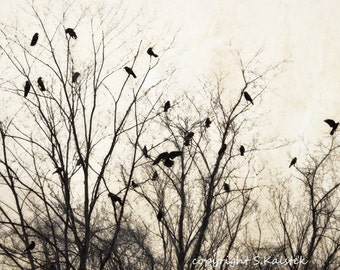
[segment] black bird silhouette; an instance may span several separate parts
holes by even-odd
[[[223,186],[225,191],[229,193],[230,192],[230,188],[229,184],[225,183],[224,182],[224,186]]]
[[[244,156],[245,150],[244,146],[242,145],[241,144],[239,151],[240,149],[240,155],[243,156]]]
[[[163,211],[160,209],[157,214],[157,219],[160,223],[161,220],[164,216]]]
[[[68,27],[65,31],[65,33],[70,35],[71,38],[76,39],[77,39],[77,36],[74,30],[75,29],[69,28]]]
[[[42,80],[42,77],[39,77],[37,81],[39,89],[42,91],[46,91],[46,89]]]
[[[35,243],[36,242],[32,241],[31,242],[26,248],[23,252],[26,252],[30,250],[30,251],[34,249],[35,247]]]
[[[39,34],[37,33],[35,33],[32,38],[30,45],[31,46],[35,46],[37,43],[39,36]]]
[[[123,204],[121,198],[117,196],[117,195],[110,192],[109,192],[108,196],[109,196],[111,200],[113,205],[116,203],[114,202],[118,202],[121,206]]]
[[[24,97],[28,97],[27,96],[30,90],[31,86],[30,82],[28,81],[26,81],[24,89]]]
[[[332,129],[330,133],[330,135],[333,135],[335,132],[339,124],[339,122],[336,123],[334,120],[330,119],[327,119],[323,121],[326,122]]]
[[[163,163],[165,166],[170,168],[171,167],[174,165],[174,161],[169,158],[166,158],[163,162]]]
[[[253,101],[251,97],[248,92],[245,91],[244,94],[245,99],[250,102],[254,105]]]
[[[147,53],[151,56],[149,57],[153,56],[157,58],[158,56],[158,55],[154,53],[152,47],[150,47],[147,51]]]
[[[295,165],[297,161],[297,157],[294,157],[291,162],[289,168],[294,165]]]
[[[80,75],[80,73],[78,72],[74,72],[72,75],[72,83],[76,83],[78,78]]]
[[[140,185],[136,183],[137,182],[131,181],[131,186],[134,188],[136,188]]]
[[[164,152],[160,154],[159,153],[158,157],[154,160],[153,165],[157,165],[160,161],[168,158],[169,153],[168,152]]]
[[[142,150],[144,157],[147,158],[149,157],[147,148],[145,145]]]
[[[175,158],[183,155],[183,152],[181,151],[173,151],[168,154],[168,158],[173,159]]]
[[[170,101],[166,101],[166,103],[164,105],[164,112],[167,112],[171,105],[170,106]]]
[[[206,117],[205,123],[205,127],[208,128],[209,128],[212,122],[211,121],[209,117],[207,119]]]
[[[223,144],[218,152],[219,157],[220,156],[223,155],[226,149],[227,146],[224,142]]]
[[[131,68],[130,68],[126,66],[125,68],[124,66],[125,71],[130,75],[131,75],[135,78],[137,78],[137,77]]]
[[[151,179],[153,181],[154,181],[158,180],[158,176],[159,177],[157,172],[156,170],[153,174],[153,175]]]
[[[189,146],[190,144],[190,142],[194,135],[194,132],[189,132],[185,135],[184,140],[184,144],[185,146]]]

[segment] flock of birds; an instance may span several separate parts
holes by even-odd
[[[173,151],[169,152],[164,152],[159,154],[156,159],[153,160],[153,165],[158,165],[162,161],[164,166],[171,168],[174,164],[174,159],[183,155],[183,151]],[[121,198],[117,195],[109,191],[108,196],[111,200],[114,207],[116,202],[122,206],[123,202]],[[334,134],[339,124],[339,122],[336,123],[334,120],[330,119],[323,120],[331,127],[330,135]],[[184,146],[189,146],[191,142],[195,132],[189,131],[183,137],[184,141],[183,142]],[[73,28],[67,28],[65,31],[66,35],[68,34],[70,38],[77,39],[77,36]],[[46,88],[41,77],[39,77],[37,81],[39,89],[42,91],[46,91]],[[248,92],[244,91],[243,95],[246,101],[254,105],[253,99]],[[28,97],[27,96],[31,87],[31,83],[27,80],[24,89],[24,97]],[[138,78],[132,69],[132,68],[125,66],[124,68],[126,72],[134,78]],[[31,46],[35,46],[37,43],[39,37],[39,33],[35,33],[31,41]],[[160,221],[164,218],[164,213],[162,209],[159,209],[156,216],[158,221]],[[171,104],[169,100],[165,102],[163,107],[165,114],[171,108]],[[226,150],[227,146],[224,142],[218,152],[218,156],[222,156]],[[35,242],[31,240],[31,242],[24,251],[25,252],[33,250],[35,246]],[[80,73],[75,71],[72,75],[72,83],[76,83]],[[147,51],[147,54],[151,57],[158,57],[158,55],[153,52],[153,48],[150,47]],[[209,117],[205,119],[204,124],[205,128],[209,128],[212,123],[211,119]],[[151,158],[148,153],[148,150],[146,146],[143,146],[142,152],[145,158]],[[224,183],[223,188],[227,193],[232,192],[228,183]],[[240,155],[244,156],[245,152],[245,148],[242,144],[239,149]],[[156,181],[158,178],[158,174],[155,170],[151,179],[152,181]],[[297,161],[297,157],[294,157],[291,161],[289,168],[295,165]],[[131,181],[131,186],[136,189],[139,185],[133,181]],[[62,174],[62,168],[58,168],[54,173]],[[77,166],[82,163],[77,162]]]

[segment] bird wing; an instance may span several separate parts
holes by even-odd
[[[183,152],[181,151],[174,151],[170,152],[168,156],[169,156],[170,159],[174,159],[175,157],[182,156]]]
[[[326,122],[329,126],[333,128],[335,125],[336,124],[334,120],[330,119],[327,119],[323,121]]]

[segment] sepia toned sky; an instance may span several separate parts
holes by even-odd
[[[340,81],[339,77],[340,65],[340,18],[339,14],[340,2],[336,0],[321,1],[317,0],[301,0],[297,1],[283,0],[206,0],[196,1],[136,0],[123,3],[128,9],[127,16],[142,14],[135,23],[149,22],[153,26],[149,34],[151,40],[162,39],[162,35],[168,31],[178,31],[172,50],[172,63],[178,70],[178,83],[173,91],[182,91],[197,83],[198,79],[213,72],[235,72],[229,68],[235,64],[235,58],[231,57],[232,48],[239,50],[242,58],[249,59],[263,46],[263,52],[259,58],[265,66],[285,60],[281,73],[271,81],[261,105],[268,113],[264,119],[268,127],[267,132],[274,136],[279,136],[292,142],[283,154],[289,159],[289,155],[301,155],[305,148],[301,143],[301,138],[307,143],[316,143],[328,136],[329,128],[322,120],[330,118],[340,121]],[[22,0],[0,0],[1,4],[0,17],[4,20],[25,20],[25,15],[19,7],[28,2]],[[34,1],[40,5],[48,5],[48,1]],[[76,0],[83,7],[88,2]],[[156,42],[155,48],[162,50]],[[61,1],[67,3],[71,1]]]

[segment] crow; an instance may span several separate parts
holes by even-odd
[[[28,81],[26,81],[24,88],[24,97],[26,98],[30,90],[31,86],[30,82]]]
[[[76,83],[78,78],[80,75],[80,73],[78,72],[74,72],[72,75],[72,83]]]
[[[137,77],[131,68],[130,68],[126,66],[125,68],[124,66],[125,71],[130,75],[131,75],[135,78],[137,78]]]
[[[225,191],[228,193],[231,191],[230,188],[229,184],[225,183],[224,182],[224,186],[223,186]]]
[[[243,156],[244,156],[245,150],[244,146],[242,145],[241,144],[239,151],[240,149],[240,155]]]
[[[147,53],[151,56],[149,57],[153,56],[157,58],[158,56],[158,55],[154,53],[152,47],[150,47],[147,51]]]
[[[164,112],[167,112],[171,105],[170,106],[170,101],[166,101],[166,103],[164,105]]]
[[[35,46],[37,43],[39,36],[39,34],[37,33],[35,33],[32,38],[30,45],[31,46]]]
[[[158,180],[158,176],[159,178],[157,171],[155,171],[152,176],[151,180],[154,181]]]
[[[144,148],[142,150],[143,154],[145,158],[149,158],[148,151],[146,146],[144,146]]]
[[[253,101],[251,97],[248,92],[245,91],[244,94],[245,99],[250,102],[254,105]]]
[[[160,209],[157,214],[157,219],[160,223],[161,220],[164,216],[163,211]]]
[[[330,119],[327,119],[323,121],[326,122],[332,129],[330,133],[330,135],[333,135],[335,132],[339,124],[339,122],[336,123],[334,120]]]
[[[164,152],[160,154],[159,154],[157,158],[154,160],[153,165],[157,165],[160,161],[168,158],[169,154],[168,152]]]
[[[108,196],[109,196],[111,200],[113,205],[116,203],[114,202],[118,202],[121,206],[123,204],[121,198],[114,194],[110,192],[109,192]]]
[[[226,149],[227,146],[224,142],[223,144],[218,152],[219,157],[220,156],[223,155]]]
[[[212,122],[211,121],[209,117],[207,119],[206,117],[205,123],[205,127],[208,128],[209,128]]]
[[[189,132],[185,135],[184,140],[184,144],[185,146],[189,146],[190,144],[190,142],[194,135],[194,132]]]
[[[65,31],[65,33],[70,35],[71,38],[76,39],[77,39],[77,36],[74,30],[75,29],[69,28],[68,27]]]
[[[294,165],[295,165],[297,161],[297,157],[294,157],[291,162],[289,168]]]
[[[23,252],[25,253],[25,252],[33,250],[35,247],[35,243],[36,242],[32,241],[31,242],[26,248]]]
[[[163,162],[164,165],[169,168],[173,166],[174,165],[174,161],[169,158],[166,158]]]
[[[168,154],[168,158],[173,159],[175,158],[183,155],[183,152],[181,151],[173,151]]]
[[[42,80],[42,77],[39,77],[37,81],[39,89],[42,91],[46,91],[46,89]]]

